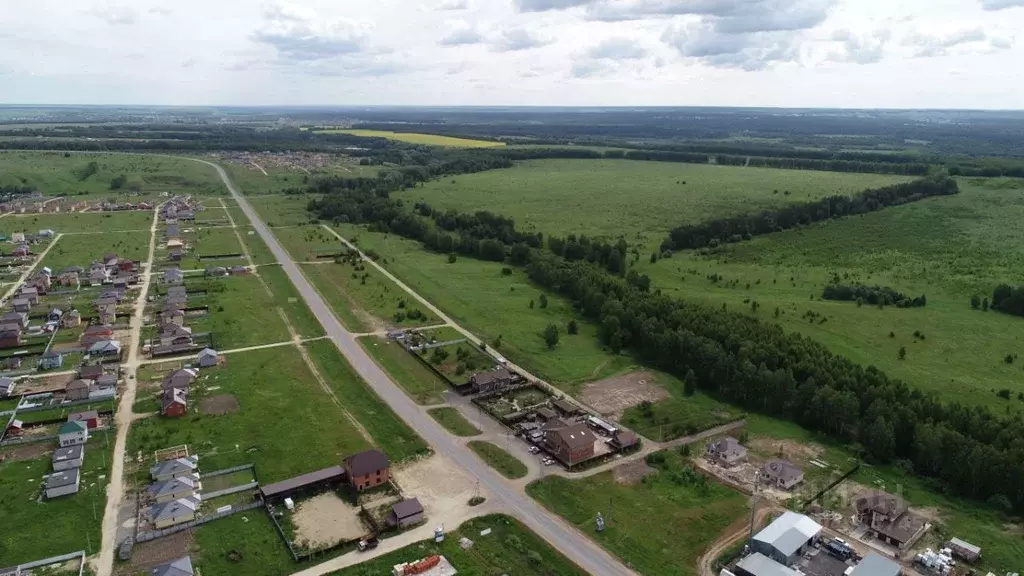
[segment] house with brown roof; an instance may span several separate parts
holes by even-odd
[[[511,375],[507,369],[503,368],[498,369],[475,374],[470,378],[469,383],[472,387],[473,391],[479,393],[489,393],[507,388],[511,383]]]
[[[172,388],[164,391],[161,411],[162,415],[168,417],[179,418],[187,415],[187,390],[179,388]]]
[[[766,484],[770,486],[785,490],[790,490],[803,481],[804,475],[803,471],[797,466],[783,459],[772,459],[765,463],[761,468],[759,475],[760,479]]]
[[[187,391],[198,375],[197,371],[193,369],[180,369],[166,376],[163,381],[162,388],[165,391],[170,389],[179,388]]]
[[[342,465],[346,473],[349,485],[358,492],[377,487],[388,482],[390,478],[389,458],[381,451],[376,449],[370,449],[345,458]]]
[[[63,286],[77,289],[80,285],[79,275],[77,271],[62,272],[58,277],[58,282]]]
[[[180,326],[184,325],[184,319],[185,315],[183,310],[175,309],[164,311],[160,311],[159,316],[162,325],[173,324]]]
[[[27,314],[31,310],[32,304],[28,299],[24,298],[17,298],[12,301],[12,307],[15,313],[22,313]]]
[[[5,325],[13,324],[22,330],[28,325],[28,317],[26,312],[9,312],[4,314],[0,320],[0,324]]]
[[[13,348],[21,345],[21,331],[17,329],[12,329],[6,326],[0,329],[0,348]]]
[[[866,525],[875,532],[878,538],[901,549],[913,544],[923,534],[927,527],[926,520],[909,510],[909,506],[901,497],[877,490],[872,490],[858,497],[855,502],[856,518],[858,523]]]
[[[160,331],[159,338],[160,345],[164,346],[187,345],[191,345],[193,342],[192,332],[191,328],[183,326],[173,323],[169,323],[162,326]]]
[[[67,328],[71,328],[79,326],[81,323],[81,315],[77,309],[73,309],[67,313],[63,316],[61,321],[62,327]]]
[[[420,502],[415,498],[411,498],[399,502],[393,505],[390,513],[387,518],[388,524],[399,528],[403,528],[417,524],[424,520],[424,510]]]
[[[561,420],[555,418],[544,425],[544,441],[547,448],[556,458],[569,467],[594,457],[595,451],[594,445],[596,438],[585,423],[568,424]]]
[[[91,384],[91,380],[80,379],[76,379],[67,384],[65,391],[65,400],[70,401],[85,400],[89,398],[89,392]]]

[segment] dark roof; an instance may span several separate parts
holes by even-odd
[[[537,415],[538,415],[545,420],[549,420],[557,418],[557,414],[550,408],[546,407],[542,407],[536,410]]]
[[[75,421],[97,419],[100,416],[96,410],[91,410],[72,414],[68,415],[68,422],[73,422]]]
[[[304,487],[331,480],[342,480],[345,475],[345,471],[340,465],[327,468],[261,487],[261,492],[265,498],[272,497],[277,495],[286,494]]]
[[[63,448],[58,448],[54,453],[51,461],[55,463],[70,460],[75,460],[81,458],[84,454],[84,445],[76,445]]]
[[[398,519],[407,518],[418,514],[422,514],[424,510],[420,502],[415,498],[414,498],[404,500],[393,505],[392,509],[395,515]]]
[[[88,389],[90,385],[89,381],[82,379],[77,379],[67,384],[66,389],[68,391],[75,390]]]
[[[558,436],[570,449],[577,448],[583,448],[588,446],[592,446],[595,438],[585,424],[578,423],[567,427],[554,429],[549,432]]]
[[[638,438],[636,434],[630,431],[621,430],[614,435],[614,440],[620,448],[626,448],[637,444]]]
[[[194,573],[190,558],[191,557],[187,556],[176,560],[168,564],[161,565],[150,569],[150,576],[193,576]]]
[[[552,405],[563,412],[571,414],[580,411],[574,404],[563,399],[553,400]]]
[[[490,371],[477,373],[472,376],[472,380],[478,385],[487,384],[497,380],[504,380],[512,378],[510,374],[506,369],[502,368],[501,369]]]
[[[73,485],[78,481],[79,475],[79,468],[73,468],[68,470],[57,472],[49,476],[44,487],[47,489],[53,489]]]
[[[103,369],[102,365],[97,364],[95,365],[84,365],[79,368],[79,373],[82,378],[90,378],[95,379],[103,374]]]
[[[389,467],[389,461],[387,456],[379,450],[372,449],[349,456],[345,459],[344,466],[350,477],[356,477],[365,476],[387,468]]]
[[[874,512],[883,514],[892,517],[898,516],[907,510],[907,506],[904,500],[898,496],[893,495],[882,491],[872,491],[863,495],[856,500],[856,510],[861,511],[870,510]]]

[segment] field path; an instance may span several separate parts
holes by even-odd
[[[136,395],[136,374],[141,363],[139,353],[144,311],[149,287],[154,274],[153,267],[155,251],[157,224],[158,226],[160,204],[153,209],[153,219],[150,229],[150,239],[146,264],[130,324],[131,330],[131,340],[127,362],[124,366],[125,372],[125,388],[122,392],[115,418],[117,432],[113,456],[111,460],[110,483],[107,488],[107,501],[104,512],[102,526],[102,543],[98,559],[93,563],[97,576],[110,576],[112,572],[118,527],[119,512],[124,496],[124,483],[123,474],[127,437],[133,419],[133,406]]]
[[[8,300],[23,283],[28,277],[39,265],[47,254],[57,243],[63,236],[65,234],[58,234],[50,244],[44,250],[19,278],[5,293],[2,299],[4,301]]]
[[[745,515],[742,519],[738,520],[728,527],[725,532],[714,542],[708,548],[698,560],[698,567],[700,576],[716,576],[714,570],[714,562],[724,552],[749,535],[749,517]],[[754,520],[755,526],[759,526],[776,508],[765,502],[763,506],[756,510]]]

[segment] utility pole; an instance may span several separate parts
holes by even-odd
[[[749,527],[747,547],[748,549],[752,549],[752,541],[754,529],[755,516],[759,494],[759,485],[755,479],[754,490],[752,499],[751,512]]]

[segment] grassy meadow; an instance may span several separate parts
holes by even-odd
[[[514,456],[505,450],[489,442],[476,440],[468,442],[467,446],[488,465],[505,477],[511,479],[516,479],[524,477],[528,471],[527,466]]]
[[[148,231],[153,221],[153,210],[144,211],[55,213],[14,215],[7,216],[2,224],[4,231],[8,233],[21,231],[28,233],[35,233],[42,229],[51,229],[58,233],[89,233],[131,231]]]
[[[117,232],[106,234],[64,235],[50,250],[39,265],[58,271],[70,266],[81,266],[87,268],[93,260],[101,260],[105,253],[113,252],[121,257],[144,262],[148,255],[150,236],[148,228],[144,231],[128,232]],[[40,245],[32,248],[39,253],[45,248]]]
[[[329,304],[331,308],[346,327],[356,332],[368,332],[387,327],[407,328],[435,324],[439,321],[431,312],[425,311],[419,303],[374,268],[360,264],[358,272],[349,263],[301,264],[303,272]],[[407,317],[411,313],[418,315],[415,319]]]
[[[307,209],[308,201],[317,197],[313,195],[283,195],[260,196],[248,199],[248,201],[263,221],[270,227],[292,226],[306,224],[311,221],[311,216]]]
[[[366,336],[358,339],[360,344],[374,359],[413,400],[420,404],[429,405],[443,402],[442,394],[448,389],[448,384],[436,374],[424,366],[398,344],[381,337],[373,336]]]
[[[162,156],[48,152],[0,151],[0,185],[33,186],[47,196],[79,196],[93,200],[107,198],[131,199],[136,189],[143,198],[163,192],[199,195],[218,195],[227,193],[215,171],[207,166],[187,160]],[[110,190],[111,180],[121,175],[128,177],[125,186],[119,190]],[[96,162],[95,173],[87,168],[90,162]]]
[[[449,147],[468,148],[504,147],[506,143],[429,134],[415,133],[406,133],[376,130],[344,129],[321,129],[314,132],[322,134],[346,134],[363,137],[373,137],[384,138],[414,144]]]
[[[439,179],[397,196],[427,203],[436,208],[466,211],[486,210],[515,219],[519,230],[540,231],[548,235],[582,234],[594,238],[614,239],[622,236],[632,244],[659,244],[667,230],[682,224],[699,222],[718,217],[754,212],[794,202],[803,202],[839,193],[849,193],[909,179],[895,176],[622,160],[533,160],[519,163],[513,168]]]
[[[457,436],[468,437],[479,435],[481,432],[454,407],[442,407],[429,410],[429,414],[440,424],[451,433]]]

